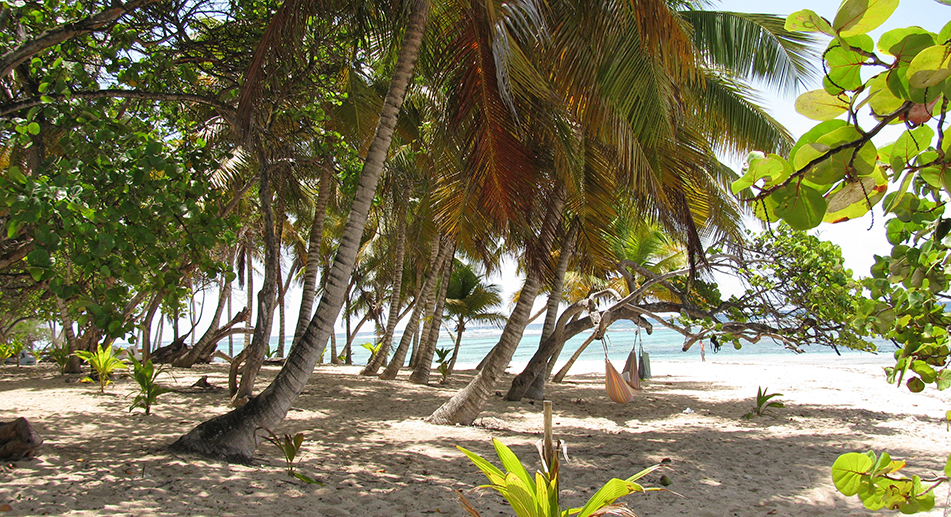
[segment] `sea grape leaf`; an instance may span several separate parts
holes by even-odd
[[[899,4],[899,0],[845,0],[839,8],[832,25],[834,30],[842,36],[849,36],[866,33],[878,27],[890,17]]]
[[[777,206],[776,202],[771,195],[763,199],[753,202],[753,211],[755,216],[761,220],[768,222],[777,222],[779,219],[775,212]]]
[[[868,455],[854,452],[850,452],[839,456],[832,466],[832,476],[835,487],[843,494],[847,496],[857,495],[862,484],[862,479],[873,466],[874,462]]]
[[[734,194],[735,194],[751,186],[761,179],[766,179],[764,187],[769,187],[780,183],[790,176],[793,171],[791,166],[785,159],[780,156],[775,154],[771,154],[767,157],[756,157],[752,152],[748,158],[749,166],[744,176],[733,182],[731,188]]]
[[[937,376],[936,381],[936,386],[939,391],[942,391],[950,387],[951,387],[951,370],[945,368],[940,371]],[[951,412],[948,414],[951,415]]]
[[[904,66],[910,63],[915,56],[921,51],[935,44],[934,36],[929,32],[919,27],[908,27],[906,28],[900,28],[889,31],[883,34],[878,41],[877,47],[881,52],[895,57],[899,66]]]
[[[867,44],[870,48],[873,42],[869,36],[863,34],[852,38],[846,38],[849,47],[841,46],[833,46],[826,52],[824,56],[829,68],[826,77],[835,85],[845,90],[852,91],[856,90],[864,84],[861,74],[862,68],[867,59],[862,53],[852,50],[851,47],[858,47],[862,44]],[[853,44],[850,40],[860,40]]]
[[[791,184],[774,192],[772,196],[777,203],[775,210],[776,215],[784,220],[793,228],[799,230],[805,230],[813,228],[821,222],[826,210],[827,204],[821,192],[803,184]]]
[[[798,113],[813,120],[826,121],[834,119],[848,110],[849,104],[844,100],[836,96],[831,95],[824,90],[811,90],[800,95],[795,102],[795,108]]]
[[[788,31],[807,32],[821,32],[831,36],[836,35],[831,25],[827,20],[808,8],[789,14],[786,20],[784,28]]]
[[[861,217],[865,214],[882,199],[887,189],[887,180],[879,168],[879,174],[859,178],[853,181],[847,181],[826,195],[828,205],[822,222],[837,223]]]
[[[920,376],[923,382],[930,383],[934,382],[937,376],[937,372],[929,365],[925,361],[917,360],[913,361],[911,369]]]
[[[848,147],[832,155],[827,161],[834,170],[850,171],[859,176],[866,176],[872,174],[875,169],[878,154],[873,142],[867,141],[857,150]],[[832,148],[858,141],[862,139],[862,134],[853,126],[845,126],[818,138],[817,143],[827,145]]]
[[[927,126],[922,126],[915,129],[909,129],[902,133],[892,146],[890,157],[890,163],[893,170],[902,170],[909,163],[923,150],[929,147],[934,136],[934,130]]]
[[[908,66],[906,73],[910,87],[921,89],[935,87],[951,76],[951,53],[947,45],[934,45],[919,52]]]
[[[909,390],[913,393],[919,393],[925,389],[925,384],[921,378],[917,377],[912,377],[907,381],[906,385]]]
[[[811,143],[815,143],[821,137],[841,127],[849,125],[846,121],[841,119],[835,119],[819,123],[800,137],[789,153],[789,157],[788,161],[795,166],[797,152],[804,146]]]
[[[905,103],[905,100],[898,97],[894,94],[888,86],[887,79],[888,75],[883,73],[876,76],[868,82],[868,87],[869,91],[868,98],[869,105],[875,115],[883,117],[896,111]]]

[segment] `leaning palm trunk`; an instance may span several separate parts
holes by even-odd
[[[429,0],[417,0],[412,6],[409,24],[386,97],[375,137],[371,143],[333,266],[329,273],[324,294],[313,318],[299,341],[292,346],[287,361],[275,379],[262,393],[240,408],[203,423],[174,443],[172,449],[248,463],[260,439],[258,428],[273,428],[284,419],[291,405],[303,390],[310,377],[331,333],[343,302],[344,291],[354,267],[361,238],[392,137],[395,125],[418,55],[430,8]]]
[[[539,358],[548,359],[543,371],[537,370],[535,365],[530,372],[528,367],[522,372],[526,374],[526,380],[534,376],[534,380],[522,396],[537,400],[543,399],[547,380],[551,374],[554,364],[561,352],[564,345],[564,339],[556,339],[551,341],[551,345],[546,346],[555,329],[557,320],[557,310],[562,297],[564,282],[570,260],[573,253],[579,224],[574,223],[566,236],[553,282],[543,334],[539,344]],[[506,398],[510,400],[519,400],[510,398],[514,396],[515,380]]]
[[[332,187],[332,180],[331,169],[326,166],[322,170],[317,200],[315,204],[315,211],[310,233],[304,273],[302,299],[293,343],[299,341],[304,332],[311,317],[317,282],[317,278],[320,267],[320,245],[323,233],[323,228]]]
[[[395,262],[395,269],[393,273],[393,282],[389,306],[388,316],[384,334],[379,343],[378,349],[361,373],[363,375],[376,375],[379,369],[386,363],[394,332],[399,319],[402,283],[403,265],[405,257],[405,246],[406,224],[405,203],[397,199],[397,209],[396,213],[397,233],[395,245],[396,249]],[[401,194],[406,194],[404,190]]]
[[[418,384],[428,384],[431,373],[432,362],[434,355],[441,325],[442,315],[444,309],[447,289],[452,270],[454,250],[443,265],[441,284],[437,295],[434,309],[428,325],[428,332],[423,333],[424,337],[418,351],[418,360],[409,381]]]
[[[517,303],[504,328],[498,344],[485,362],[484,366],[469,384],[436,410],[428,419],[431,423],[442,424],[457,424],[470,425],[478,415],[488,397],[493,391],[497,381],[511,360],[520,341],[524,330],[531,318],[531,311],[542,282],[541,267],[530,267]],[[552,197],[543,225],[536,239],[538,256],[547,256],[552,246],[556,225],[560,223],[565,202],[565,191],[562,186]]]
[[[403,363],[412,342],[416,337],[420,318],[427,304],[425,300],[429,298],[435,287],[438,274],[448,252],[448,245],[440,245],[440,239],[435,238],[431,254],[431,265],[430,273],[417,296],[417,299],[408,323],[404,330],[399,344],[386,368],[380,376],[381,379],[390,380],[395,379]]]

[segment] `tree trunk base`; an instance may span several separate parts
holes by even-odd
[[[214,418],[201,424],[169,446],[171,452],[195,454],[206,458],[222,460],[232,463],[248,465],[252,464],[252,456],[256,447],[253,430],[249,432],[245,428],[247,424],[241,416],[242,411],[234,411]]]
[[[0,460],[13,460],[28,459],[34,457],[36,451],[44,441],[35,431],[25,418],[20,417],[13,421],[4,423],[0,423]]]

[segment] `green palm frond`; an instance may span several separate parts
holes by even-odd
[[[817,79],[820,75],[814,64],[818,61],[816,46],[817,40],[808,33],[785,31],[784,18],[772,15],[703,10],[685,10],[680,15],[693,27],[693,41],[702,57],[710,66],[725,71],[733,77],[742,77],[769,85],[778,91],[792,93],[798,87]]]

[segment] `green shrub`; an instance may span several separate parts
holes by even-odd
[[[138,361],[134,356],[131,350],[129,350],[129,358],[133,367],[133,377],[139,385],[140,390],[129,409],[130,413],[135,407],[141,407],[145,410],[145,414],[149,416],[151,407],[156,401],[157,397],[172,390],[160,386],[155,382],[157,378],[164,370],[163,368],[156,369],[150,359],[143,362]]]
[[[104,393],[105,386],[112,382],[110,378],[111,374],[118,370],[127,368],[125,362],[117,358],[113,354],[113,347],[101,343],[95,352],[91,352],[83,350],[77,351],[74,354],[82,360],[88,363],[93,370],[98,374],[98,382],[100,386],[100,393]],[[85,377],[84,381],[93,381],[92,377]]]

